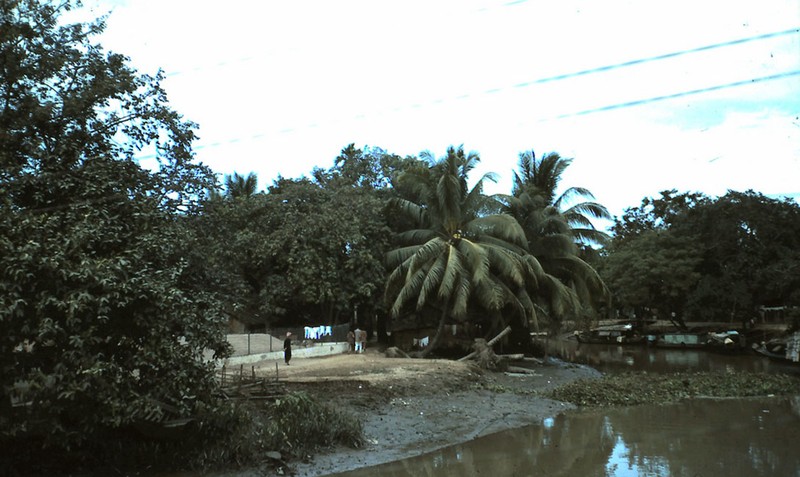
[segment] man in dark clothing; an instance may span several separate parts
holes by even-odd
[[[284,341],[284,357],[286,365],[289,365],[289,360],[290,362],[292,354],[291,347],[291,332],[287,332],[286,337]]]

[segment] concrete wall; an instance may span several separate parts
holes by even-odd
[[[292,358],[301,358],[320,357],[330,355],[345,353],[348,349],[348,344],[345,342],[335,342],[333,343],[314,343],[308,346],[296,345],[292,345]],[[249,365],[265,361],[283,361],[282,341],[280,351],[266,352],[242,356],[234,356],[227,359],[217,361],[217,367],[220,368],[224,366],[229,368],[241,365]]]

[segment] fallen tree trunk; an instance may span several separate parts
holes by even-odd
[[[496,355],[500,358],[505,359],[511,361],[517,361],[524,360],[524,354],[520,353],[518,354],[506,354]]]
[[[537,373],[533,370],[525,368],[513,366],[509,366],[507,370],[507,372],[523,374],[537,375]]]
[[[487,346],[491,347],[494,344],[507,334],[511,332],[511,328],[512,327],[508,326],[496,336],[488,342],[487,341]],[[478,354],[478,351],[473,351],[473,352],[459,359],[458,361],[465,361],[474,357]]]

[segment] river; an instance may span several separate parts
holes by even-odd
[[[340,477],[384,476],[389,477],[414,476],[446,477],[465,476],[515,477],[519,476],[658,477],[751,477],[800,477],[800,395],[791,398],[775,397],[751,399],[697,400],[671,405],[640,406],[614,409],[572,411],[544,420],[541,424],[495,434],[412,458],[336,475]],[[783,366],[753,355],[731,356],[714,354],[699,350],[676,350],[596,345],[579,345],[568,340],[548,342],[549,353],[571,361],[588,364],[604,372],[635,371],[662,372],[690,370],[713,370],[800,373],[800,367]]]

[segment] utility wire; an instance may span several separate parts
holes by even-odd
[[[749,85],[793,77],[800,75],[800,69],[788,72],[744,80],[697,89],[619,103],[559,115],[547,118],[540,118],[539,122],[562,119],[595,113],[626,108],[672,99]],[[206,144],[194,145],[193,150],[197,150],[221,146],[249,140],[254,140],[273,135],[285,134],[308,128],[321,126],[316,123],[303,126],[283,129],[272,134],[260,133],[244,138],[238,138]],[[136,158],[140,160],[155,158],[155,154]]]
[[[781,79],[787,78],[800,75],[800,70],[793,71],[735,82],[730,83],[665,95],[648,98],[609,105],[556,116],[550,119],[560,119],[619,109],[647,104],[660,101],[716,91]],[[543,122],[548,119],[542,119]]]
[[[526,87],[534,84],[538,84],[555,81],[607,71],[636,65],[654,61],[658,61],[681,56],[745,43],[788,35],[800,33],[800,27],[796,27],[791,29],[723,42],[659,55],[603,66],[578,71],[539,79],[528,82],[524,82],[513,85],[513,87]],[[496,90],[488,90],[493,93]]]
[[[493,94],[504,90],[529,87],[534,85],[564,80],[628,67],[682,56],[705,51],[800,33],[800,27],[795,27],[790,29],[743,38],[642,58],[541,78],[508,86],[489,89],[475,95]],[[732,83],[656,97],[638,100],[556,116],[548,119],[559,119],[633,106],[659,101],[735,87],[747,84],[773,80],[796,75],[797,71]],[[245,141],[259,139],[272,134],[266,133],[258,133],[246,138],[235,138],[225,141],[197,145],[192,149],[197,150]],[[319,127],[318,122],[304,126],[283,128],[273,134],[285,134],[312,127]],[[422,107],[426,105],[417,103],[404,107],[397,107],[390,110],[394,112]],[[464,94],[449,98],[449,100],[461,100],[469,98],[472,94]],[[440,104],[448,100],[442,97],[427,104]],[[156,157],[155,155],[137,157],[137,159],[148,159]],[[369,115],[361,113],[354,117],[361,119]],[[177,72],[169,75],[181,74]]]

